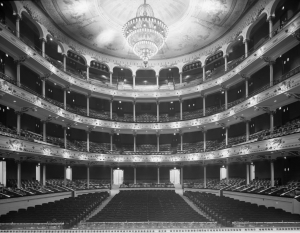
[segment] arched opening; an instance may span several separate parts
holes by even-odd
[[[63,70],[63,57],[62,50],[59,44],[49,35],[48,34],[46,38],[45,49],[45,56],[48,61],[49,62],[56,67],[62,70]]]
[[[103,84],[105,85],[109,83],[110,81],[109,73],[109,69],[107,65],[94,60],[90,62],[89,74],[89,78],[93,80],[96,80],[98,84]]]
[[[256,51],[257,49],[269,39],[269,24],[267,21],[267,17],[265,13],[264,16],[260,18],[250,30],[248,46],[249,50],[249,53]]]
[[[242,37],[241,37],[235,41],[230,47],[227,52],[228,53],[227,64],[227,71],[232,69],[236,67],[240,62],[244,60],[245,56],[245,45],[243,42]]]
[[[196,61],[196,62],[191,63],[184,66],[183,69],[182,75],[183,81],[183,83],[186,83],[199,84],[203,82],[203,69],[200,61]]]
[[[14,14],[13,8],[12,7],[11,2],[7,1],[1,1],[0,8],[0,19],[1,23],[6,25],[9,30],[15,35],[16,33],[16,17]]]
[[[206,59],[205,69],[206,73],[206,80],[214,79],[220,77],[225,71],[225,61],[223,57],[223,53],[222,51],[218,51],[218,52],[211,56]]]
[[[138,70],[136,73],[135,83],[137,87],[136,88],[148,89],[149,88],[155,88],[156,86],[156,75],[154,70]]]
[[[41,44],[40,35],[41,37],[39,30],[29,17],[32,17],[29,15],[24,10],[22,13],[22,20],[20,20],[20,39],[26,44],[41,54]]]
[[[68,51],[67,53],[66,64],[66,70],[71,76],[82,79],[86,79],[87,77],[87,68],[85,58],[84,60],[83,56],[79,55],[76,53],[72,51]]]
[[[113,83],[117,83],[118,85],[118,87],[122,87],[123,89],[127,89],[132,87],[133,83],[132,71],[129,69],[124,68],[120,67],[114,67],[113,70]]]
[[[159,75],[159,88],[162,89],[168,89],[173,88],[175,84],[180,82],[179,78],[180,80],[179,69],[176,67],[172,67],[174,68],[168,68],[160,70]]]

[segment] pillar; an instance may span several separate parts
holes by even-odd
[[[247,93],[249,93],[248,88],[248,82],[249,78],[246,78],[245,81],[245,96],[247,99],[249,94]]]
[[[160,105],[159,101],[155,102],[157,103],[157,122],[159,122],[159,103]]]
[[[90,95],[87,95],[87,116],[89,116],[89,112],[90,106],[89,107],[90,99]]]
[[[202,133],[203,131],[203,149],[205,153],[206,150],[206,131],[203,130]]]
[[[181,171],[180,174],[181,178],[181,182],[180,182],[182,186],[182,190],[184,188],[183,177],[183,167],[181,167]]]
[[[44,79],[46,78],[42,79],[42,95],[45,99],[46,95],[46,79]]]
[[[251,121],[247,120],[246,123],[246,141],[249,141],[249,134],[250,136],[249,129],[249,122]]]
[[[66,70],[66,54],[63,54],[63,68],[65,72]]]
[[[67,149],[67,127],[64,127],[64,148]]]
[[[207,188],[207,183],[206,170],[206,166],[204,166],[204,188]]]
[[[182,72],[179,73],[180,77],[180,84],[182,84]]]
[[[113,151],[113,134],[115,133],[111,132],[110,135],[110,150]]]
[[[113,98],[111,98],[110,103],[110,118],[112,121],[113,117]]]
[[[17,15],[16,20],[16,35],[19,39],[20,37],[20,17],[21,16]]]
[[[269,38],[271,39],[273,36],[273,26],[272,17],[271,15],[268,19],[269,25]]]
[[[249,165],[247,162],[246,167],[246,185],[249,185],[250,181],[249,180],[250,176],[249,178]]]
[[[206,79],[206,74],[205,65],[202,66],[203,70],[203,83]]]
[[[255,180],[255,166],[252,162],[250,165],[250,180],[251,182],[254,178]]]
[[[87,165],[87,189],[89,189],[90,177],[89,165],[88,167]]]
[[[134,167],[134,184],[136,184],[136,167]]]
[[[249,54],[248,49],[248,39],[246,39],[244,40],[245,48],[245,58],[248,57],[248,52]]]
[[[274,129],[274,112],[272,111],[271,110],[269,114],[270,116],[270,132],[273,133]]]
[[[86,77],[88,81],[89,79],[89,66],[87,66],[87,70],[86,75],[87,73]]]
[[[46,142],[47,141],[46,130],[46,125],[47,125],[46,121],[43,121],[43,141]]]
[[[6,170],[6,161],[2,160],[4,161],[0,161],[0,182],[5,188],[6,186],[6,173],[7,175]]]
[[[224,90],[225,102],[225,110],[229,109],[228,108],[228,93],[227,89]]]
[[[133,89],[135,89],[135,81],[136,75],[133,75]]]
[[[160,171],[158,166],[157,171],[157,183],[160,184]]]
[[[90,146],[90,138],[89,134],[90,136],[90,131],[88,131],[86,132],[87,136],[87,149],[86,147],[87,151],[88,152],[89,152]]]
[[[42,57],[46,58],[45,57],[45,39],[43,38],[41,38],[42,46]]]
[[[135,123],[136,119],[136,109],[135,108],[136,102],[134,99],[133,104],[133,120]]]
[[[46,186],[46,164],[43,164],[43,170],[42,183],[43,186]]]
[[[134,142],[134,152],[136,152],[136,133],[133,134]]]
[[[156,75],[156,79],[157,89],[159,89],[159,75]]]
[[[42,180],[41,179],[41,167],[39,163],[37,166],[36,164],[36,181],[38,181],[41,185]]]
[[[229,164],[227,164],[226,167],[226,182],[228,186],[229,184]]]
[[[67,105],[67,90],[65,87],[64,92],[64,108],[66,111]]]
[[[64,169],[64,186],[68,185],[67,184],[67,167],[65,164]]]
[[[270,71],[270,86],[273,86],[274,84],[274,78],[273,80],[274,77],[273,66],[275,62],[274,61],[270,61],[269,63]]]
[[[160,141],[159,143],[160,135],[159,134],[155,135],[157,136],[157,152],[161,151],[160,150]]]
[[[112,74],[114,73],[110,72],[110,85],[112,85]]]
[[[272,160],[270,161],[271,171],[271,187],[274,187],[274,161]]]
[[[228,67],[228,56],[227,53],[224,57],[225,63],[225,71],[227,71]]]
[[[21,188],[22,184],[21,183],[21,162],[19,161],[17,161],[17,188]]]
[[[21,83],[20,78],[21,80],[20,75],[20,71],[21,63],[19,62],[17,62],[17,86],[20,87],[21,85]]]
[[[113,169],[111,166],[110,179],[110,189],[112,189],[113,181]]]
[[[226,129],[225,134],[226,137],[225,142],[226,142],[226,146],[228,146],[228,127],[225,127],[225,131]]]
[[[183,151],[183,133],[180,133],[180,150]]]
[[[202,96],[203,102],[203,116],[207,115],[206,114],[206,105],[205,107],[206,101],[205,100],[205,96],[204,95]]]
[[[17,112],[17,134],[20,135],[21,133],[21,112]]]
[[[182,115],[183,110],[182,107],[183,101],[180,97],[179,101],[180,103],[180,120],[184,119],[183,118],[183,113]]]

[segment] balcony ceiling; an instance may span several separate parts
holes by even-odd
[[[135,17],[137,8],[143,3],[143,0],[41,0],[44,8],[60,29],[82,44],[99,52],[121,58],[132,59],[138,59],[133,53],[123,36],[122,31],[123,25],[130,19]],[[177,57],[199,50],[212,43],[224,34],[239,18],[245,10],[248,0],[148,0],[147,3],[151,5],[154,11],[155,16],[163,21],[168,25],[170,32],[165,45],[154,59],[161,59]]]

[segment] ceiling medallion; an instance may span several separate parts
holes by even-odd
[[[142,59],[146,67],[150,58],[156,55],[163,46],[167,37],[168,33],[168,28],[166,24],[160,20],[154,17],[154,13],[152,7],[144,0],[144,4],[141,5],[137,10],[136,17],[128,21],[123,27],[123,34],[135,54]]]

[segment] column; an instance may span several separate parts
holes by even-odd
[[[17,161],[17,188],[21,188],[22,184],[21,183],[21,162],[19,161]]]
[[[228,94],[227,87],[224,91],[225,99],[225,110],[229,109],[228,108]]]
[[[66,61],[67,55],[65,54],[63,54],[63,70],[66,71]]]
[[[47,141],[46,130],[46,125],[47,125],[46,121],[42,121],[43,125],[43,141],[46,142]]]
[[[274,161],[272,160],[270,161],[271,171],[271,187],[274,187]]]
[[[88,167],[87,165],[87,189],[89,189],[90,177],[89,165]]]
[[[182,152],[183,150],[183,132],[181,132],[180,135],[180,146]]]
[[[249,129],[249,124],[250,120],[246,120],[246,141],[249,141],[249,134],[250,136]]]
[[[88,129],[86,133],[87,135],[87,149],[86,147],[87,151],[88,152],[89,152],[90,144],[90,136],[89,136],[91,131],[89,130]]]
[[[87,76],[86,77],[88,81],[89,79],[89,66],[87,66],[87,73],[86,71]]]
[[[134,167],[134,184],[136,184],[136,167]]]
[[[72,180],[72,167],[70,166],[68,166],[67,171],[67,180],[68,178],[71,182]]]
[[[136,75],[133,75],[133,89],[135,89],[135,81]]]
[[[227,71],[228,67],[228,56],[227,53],[224,57],[225,63],[225,71]]]
[[[45,39],[43,38],[41,38],[42,46],[42,57],[45,57]]]
[[[89,116],[89,112],[90,106],[89,107],[90,99],[90,95],[87,95],[87,116]]]
[[[21,85],[21,83],[20,78],[21,80],[20,73],[20,69],[21,63],[19,62],[17,62],[17,86],[20,87]]]
[[[110,179],[110,189],[112,189],[113,181],[113,169],[111,166]]]
[[[46,80],[44,77],[42,80],[42,95],[45,99],[46,95]]]
[[[270,86],[271,86],[275,85],[272,83],[274,83],[273,76],[274,78],[273,73],[273,66],[275,63],[275,61],[271,61],[269,62],[270,72]]]
[[[113,96],[110,100],[110,118],[112,121],[113,117]]]
[[[203,116],[207,115],[206,114],[206,104],[205,97],[206,96],[202,95],[203,103]]]
[[[46,186],[46,164],[43,164],[43,170],[42,181],[42,185],[45,186]]]
[[[269,38],[271,39],[273,36],[273,26],[272,17],[271,15],[268,19],[269,25]]]
[[[228,186],[229,184],[229,164],[227,164],[226,167],[226,182]]]
[[[158,133],[156,134],[157,138],[157,152],[161,151],[160,150],[160,144],[159,140],[160,138],[160,134]]]
[[[6,162],[7,161],[3,160],[1,161],[0,162],[0,183],[4,185],[5,188],[6,186],[6,173],[7,175],[6,168]]]
[[[248,41],[250,40],[246,39],[244,40],[245,48],[245,58],[248,57],[248,52],[249,54],[248,49]]]
[[[36,164],[36,179],[35,180],[39,182],[41,184],[42,183],[41,176],[41,167],[39,163],[37,166]]]
[[[228,146],[228,127],[225,127],[226,132],[225,133],[226,139],[225,137],[226,146]]]
[[[157,122],[159,122],[159,106],[160,102],[158,100],[156,101],[157,105]]]
[[[180,84],[182,84],[182,72],[179,73],[180,77]]]
[[[182,111],[183,113],[182,107],[183,101],[180,97],[179,101],[180,105],[180,120],[184,119],[183,118],[183,116]]]
[[[133,120],[135,123],[136,119],[136,111],[135,107],[136,101],[134,98],[133,105]]]
[[[205,65],[202,66],[203,70],[203,83],[206,79],[206,74]]]
[[[16,112],[17,114],[17,134],[20,135],[21,131],[21,112]]]
[[[67,127],[64,127],[64,148],[67,149]]]
[[[249,180],[250,176],[249,178],[249,163],[247,163],[246,166],[246,184],[249,185],[250,181]]]
[[[67,103],[67,90],[65,87],[64,92],[64,108],[66,111]]]
[[[255,180],[255,166],[252,162],[250,165],[250,180],[251,182],[254,178]]]
[[[115,132],[111,131],[110,136],[110,150],[113,151],[113,137],[114,133]]]
[[[181,178],[181,182],[180,182],[182,186],[182,190],[184,188],[183,177],[183,167],[181,167],[181,171],[180,174]]]
[[[16,20],[16,35],[19,39],[20,37],[20,19],[21,19],[19,15],[17,15]]]
[[[160,184],[160,171],[158,166],[157,171],[157,183]]]
[[[110,72],[110,85],[112,85],[112,74],[114,73]]]
[[[136,135],[135,131],[133,135],[134,141],[134,152],[136,152]]]
[[[206,131],[203,130],[202,133],[203,131],[203,149],[205,153],[206,150]]]
[[[249,93],[248,88],[248,82],[249,78],[245,78],[245,96],[247,99],[249,94],[247,93]]]
[[[204,188],[208,187],[207,186],[207,182],[206,171],[206,165],[204,165]]]
[[[274,129],[274,111],[270,111],[269,116],[270,114],[270,132],[273,133]]]
[[[156,79],[157,89],[159,89],[159,75],[156,75]]]
[[[65,164],[64,169],[64,186],[68,185],[67,184],[67,167]]]

